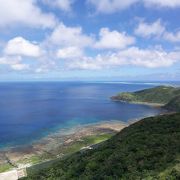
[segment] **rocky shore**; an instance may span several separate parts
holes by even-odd
[[[30,145],[21,146],[7,149],[0,151],[0,166],[1,172],[7,169],[15,168],[20,167],[27,166],[41,162],[58,157],[62,157],[67,154],[75,152],[79,150],[84,147],[101,142],[109,138],[121,130],[129,124],[118,121],[105,121],[95,124],[91,124],[82,126],[78,126],[74,128],[70,129],[66,129],[60,130],[45,137],[35,142]]]

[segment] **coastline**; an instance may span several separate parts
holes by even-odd
[[[128,103],[135,104],[140,104],[149,106],[157,108],[164,108],[162,107],[166,104],[156,103],[142,102],[138,101],[140,102],[132,101],[134,102],[130,102]]]
[[[94,144],[97,144],[108,139],[117,133],[121,130],[129,125],[124,122],[113,120],[108,121],[103,121],[101,122],[77,126],[73,128],[60,130],[56,132],[50,134],[34,142],[30,145],[27,145],[9,148],[4,150],[0,150],[0,172],[6,171],[12,169],[30,166],[39,163],[59,157],[62,157],[68,154],[70,154],[85,148]]]
[[[125,122],[118,120],[101,121],[99,122],[81,125],[77,125],[74,127],[69,128],[59,129],[29,144],[9,148],[2,150],[0,148],[0,172],[9,171],[7,170],[28,167],[40,163],[53,160],[54,159],[61,158],[72,153],[86,149],[96,144],[103,142],[122,130],[124,128],[138,121],[144,117],[131,120]],[[142,104],[152,106],[158,108],[162,108],[159,104],[139,102],[138,104]],[[132,102],[125,102],[128,103],[134,103]]]
[[[127,103],[132,104],[136,104],[145,105],[157,108],[164,108],[162,107],[166,104],[158,103],[152,103],[148,102],[134,101],[126,101],[115,99],[111,99],[114,101]]]
[[[128,123],[117,120],[104,121],[96,123],[89,124],[77,126],[73,128],[68,129],[64,129],[64,134],[59,130],[58,132],[52,133],[41,139],[29,146],[18,147],[9,149],[5,151],[0,151],[0,177],[6,175],[14,173],[16,175],[23,172],[23,177],[27,175],[26,169],[32,169],[36,168],[38,169],[44,166],[49,166],[53,163],[69,155],[78,151],[83,152],[89,149],[95,148],[102,142],[108,139],[130,125],[142,119],[140,118],[138,119],[132,119],[127,122]],[[173,114],[173,112],[168,112],[168,114]],[[9,167],[7,164],[8,161]]]
[[[108,139],[130,125],[142,119],[141,117],[137,119],[130,119],[129,121],[125,122],[119,120],[115,120],[103,121],[95,123],[80,125],[72,128],[62,129],[56,132],[52,132],[52,133],[36,141],[30,145],[26,145],[17,147],[13,147],[5,150],[0,150],[0,173],[5,172],[16,169],[23,169],[27,167],[34,166],[34,165],[49,162],[53,162],[54,160],[62,158],[78,151],[83,151],[87,149],[90,149],[100,143]],[[168,112],[169,114],[173,112]],[[161,115],[163,114],[158,114]]]
[[[21,145],[17,147],[13,147],[2,150],[0,150],[0,173],[8,171],[12,169],[23,168],[33,166],[33,165],[49,161],[53,161],[53,160],[65,157],[65,156],[82,150],[83,151],[110,138],[114,135],[119,132],[126,127],[138,121],[143,118],[131,119],[125,122],[118,120],[114,120],[104,121],[93,123],[75,126],[75,127],[60,129],[45,136],[35,141],[31,144],[25,145]],[[165,112],[159,115],[168,113]]]
[[[154,108],[161,109],[164,111],[158,115],[171,114],[178,113],[176,111],[172,111],[164,108],[165,104],[157,103],[142,102],[138,101],[140,102],[134,101],[131,102],[119,100],[112,100],[114,101],[118,101],[131,104],[137,104],[149,106]],[[134,122],[138,121],[140,119],[138,119],[134,121],[132,120],[132,122]],[[127,122],[131,122],[131,120],[129,121]]]

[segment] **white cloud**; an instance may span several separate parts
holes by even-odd
[[[34,27],[41,27],[45,28],[54,27],[56,23],[56,21],[54,15],[47,13],[43,13],[41,9],[37,6],[36,0],[0,0],[0,27],[15,25],[20,25],[18,24]]]
[[[180,6],[180,1],[178,0],[144,0],[144,2],[146,5],[156,7],[157,6],[162,7],[166,7],[175,8]]]
[[[29,63],[29,61],[26,61],[26,58],[21,56],[13,55],[5,55],[2,57],[0,57],[0,67],[5,70],[7,69],[9,70],[21,72],[21,71],[25,72],[38,73],[42,73],[47,72],[53,69],[54,64],[55,65],[53,61],[49,61],[49,62],[43,59],[43,61],[33,61],[33,63]]]
[[[14,70],[19,71],[25,70],[29,70],[30,66],[27,64],[14,64],[12,66],[11,64],[11,68]]]
[[[1,66],[4,65],[8,67],[12,70],[17,71],[22,71],[26,70],[24,71],[30,70],[30,65],[28,64],[26,64],[22,62],[22,58],[19,56],[3,56],[5,57],[0,57],[0,64]]]
[[[140,22],[140,23],[136,29],[135,30],[135,34],[143,37],[159,36],[162,35],[162,34],[165,30],[165,28],[160,19],[158,19],[158,20],[152,23]]]
[[[113,13],[127,8],[136,2],[138,2],[138,0],[123,0],[125,1],[121,0],[88,0],[88,3],[93,5],[94,6],[95,6],[97,12],[109,14],[109,13]]]
[[[87,69],[92,70],[92,69],[96,70],[100,69],[117,67],[122,66],[128,65],[129,66],[135,66],[149,68],[158,68],[167,67],[171,66],[179,61],[180,52],[178,51],[169,52],[169,53],[161,49],[160,50],[152,49],[141,49],[137,47],[133,47],[114,53],[108,53],[104,55],[98,54],[95,58],[89,57],[84,57],[78,60],[74,61],[66,65],[70,67],[68,68],[81,69]]]
[[[55,8],[57,8],[63,11],[69,12],[70,10],[71,12],[71,8],[73,7],[71,7],[74,1],[75,0],[52,0],[54,1],[50,0],[43,0],[44,3]]]
[[[135,38],[127,35],[126,34],[125,32],[121,32],[123,33],[113,30],[115,31],[111,31],[107,28],[102,28],[100,31],[99,35],[100,37],[99,41],[96,42],[95,45],[96,48],[105,49],[121,49],[126,47],[135,43]]]
[[[79,47],[75,47],[71,46],[73,47],[68,47],[60,49],[57,51],[57,58],[64,59],[69,59],[73,58],[71,59],[81,57],[83,56],[83,52],[82,49],[78,48]]]
[[[159,68],[172,66],[179,61],[180,53],[178,49],[172,52],[167,52],[161,48],[147,49],[141,49],[137,47],[128,47],[135,43],[136,39],[133,37],[128,35],[124,32],[120,32],[116,30],[111,31],[109,28],[101,28],[97,40],[94,36],[85,34],[81,27],[69,27],[61,23],[53,29],[49,36],[42,43],[38,44],[27,40],[22,37],[16,37],[8,41],[3,51],[4,57],[0,58],[0,65],[7,67],[15,71],[23,71],[41,73],[51,71],[56,71],[60,69],[64,69],[66,67],[70,69],[75,69],[98,70],[106,68],[117,68],[123,66],[133,66],[149,68]],[[141,36],[146,37],[157,36],[162,37],[167,40],[176,42],[179,37],[179,33],[168,33],[160,20],[154,22],[149,24],[145,22],[141,22],[141,23],[136,30]],[[89,57],[85,55],[86,48],[90,48],[89,50],[93,50],[103,53],[93,57],[94,56]],[[142,23],[145,27],[141,29]],[[103,51],[99,51],[96,49],[103,49]],[[112,49],[116,49],[116,51],[111,51]],[[58,61],[58,59],[62,59],[62,61]],[[39,61],[34,61],[35,58]]]
[[[159,39],[165,40],[171,42],[176,43],[180,42],[180,31],[174,32],[176,33],[167,31],[166,27],[163,24],[160,19],[159,19],[154,22],[150,23],[144,22],[140,22],[138,26],[134,31],[135,34],[142,37],[146,37],[148,38],[155,37],[159,37]]]
[[[179,31],[175,33],[169,32],[165,32],[163,36],[164,39],[168,41],[173,42],[175,43],[180,42],[180,31]]]
[[[0,57],[0,65],[13,65],[21,62],[22,60],[23,59],[19,56],[12,56],[14,57],[8,56],[3,56],[5,57]]]
[[[175,8],[180,7],[180,1],[178,0],[87,0],[88,4],[89,4],[95,7],[95,8],[98,13],[102,13],[107,14],[114,13],[124,9],[128,8],[134,4],[138,4],[139,3],[143,4],[147,7],[154,8],[160,7]]]
[[[8,41],[7,46],[6,44],[5,51],[4,49],[5,54],[10,55],[18,55],[34,57],[39,57],[41,55],[41,51],[39,46],[38,45],[31,42],[21,37],[16,37]]]
[[[180,53],[180,52],[171,52],[169,53],[163,50],[159,50],[153,49],[154,50],[144,49],[140,49],[135,47],[130,49],[125,53],[127,57],[130,61],[132,66],[133,65],[140,66],[150,68],[168,67],[172,65],[178,61],[179,61],[178,55],[179,57]],[[128,55],[128,53],[131,53],[131,55]]]
[[[86,36],[88,35],[83,34],[82,29],[81,27],[67,27],[62,23],[56,27],[49,38],[50,42],[57,45],[64,46],[69,46],[84,47],[91,46],[93,42],[93,41],[92,37]]]

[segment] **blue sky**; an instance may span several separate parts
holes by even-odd
[[[180,80],[180,1],[178,0],[128,0],[124,1],[120,0],[54,0],[0,0],[0,79],[1,81],[32,80],[123,80],[148,80],[152,81],[169,80]]]

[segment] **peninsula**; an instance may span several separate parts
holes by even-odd
[[[138,103],[152,105],[156,106],[160,106],[168,110],[173,111],[180,111],[180,89],[179,87],[165,86],[158,86],[156,87],[142,90],[134,92],[126,92],[120,93],[115,96],[112,96],[111,99],[117,101],[123,101],[133,103]]]

